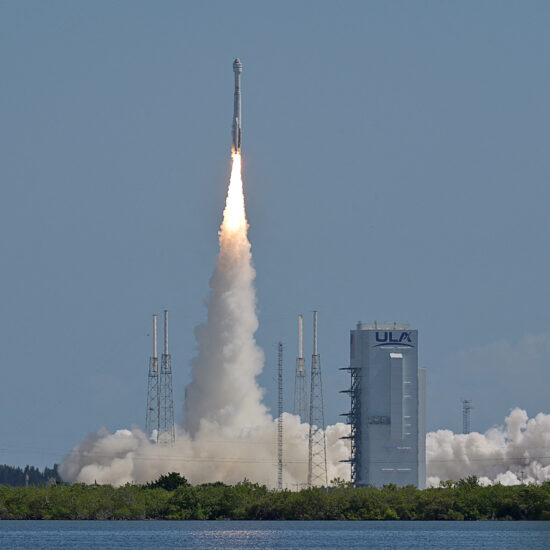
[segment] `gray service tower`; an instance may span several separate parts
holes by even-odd
[[[351,449],[352,480],[358,486],[380,486],[391,483],[401,486],[413,485],[419,488],[426,487],[425,369],[418,369],[418,331],[410,329],[408,325],[395,323],[366,325],[358,323],[356,330],[351,330],[350,355],[351,389],[346,391],[351,394],[351,411],[347,414],[351,428]]]

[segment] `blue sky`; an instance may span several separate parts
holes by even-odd
[[[286,343],[286,410],[291,410],[298,313],[305,313],[307,353],[311,353],[311,310],[318,309],[327,420],[332,423],[350,406],[340,390],[348,385],[346,374],[337,370],[348,363],[349,330],[359,321],[406,321],[419,330],[421,365],[428,370],[428,428],[461,429],[460,398],[473,399],[472,428],[481,431],[501,422],[512,406],[548,413],[550,347],[548,234],[550,111],[550,6],[545,2],[159,2],[7,2],[0,3],[0,131],[2,199],[0,203],[1,303],[0,463],[45,465],[57,461],[89,431],[144,424],[147,362],[151,346],[151,313],[170,309],[176,407],[180,411],[195,346],[193,328],[206,318],[205,301],[217,251],[217,235],[228,180],[234,56],[243,60],[243,156],[248,215],[256,269],[260,327],[257,337],[268,358],[261,380],[269,407],[276,409],[276,341]]]

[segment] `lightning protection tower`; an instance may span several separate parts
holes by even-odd
[[[159,429],[159,414],[160,396],[158,362],[157,349],[157,315],[153,315],[153,354],[149,361],[148,382],[147,398],[146,421],[146,434],[152,440],[157,441]]]
[[[168,351],[168,311],[164,309],[164,351],[162,355],[159,383],[160,392],[159,407],[159,420],[158,443],[167,446],[173,446],[175,443],[175,434],[174,413],[173,398],[172,375],[171,357]]]
[[[295,384],[294,393],[294,403],[293,414],[298,415],[302,423],[308,422],[307,407],[307,397],[306,374],[303,355],[303,316],[301,313],[298,317],[299,323],[298,356],[296,362]]]
[[[462,405],[463,427],[463,434],[469,434],[471,430],[471,418],[472,400],[462,400]]]
[[[328,486],[326,451],[325,426],[321,369],[320,356],[317,349],[317,311],[313,311],[313,350],[311,370],[310,404],[309,419],[308,472],[308,486],[319,485]]]
[[[278,426],[277,437],[278,459],[278,489],[280,492],[283,488],[283,343],[279,341],[278,346]]]

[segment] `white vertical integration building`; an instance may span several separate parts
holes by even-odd
[[[347,415],[351,424],[352,478],[357,486],[371,485],[378,486],[393,483],[399,486],[413,485],[424,489],[426,480],[425,415],[425,369],[418,369],[418,331],[409,329],[409,325],[395,323],[366,325],[358,323],[356,330],[351,330],[350,351],[350,367],[352,382],[349,392],[351,396],[351,410]]]

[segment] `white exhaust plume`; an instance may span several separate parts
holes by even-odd
[[[268,413],[262,401],[263,391],[255,380],[263,367],[264,357],[254,338],[258,325],[252,261],[241,174],[241,155],[234,152],[231,176],[219,238],[220,249],[214,273],[210,282],[211,291],[208,301],[208,322],[195,329],[199,352],[192,362],[192,381],[186,389],[184,430],[179,433],[175,447],[163,447],[151,443],[140,429],[116,431],[113,435],[104,430],[89,436],[68,455],[59,468],[62,479],[71,482],[122,484],[147,482],[173,471],[181,472],[191,483],[218,481],[234,483],[247,479],[275,487],[277,479],[276,421]],[[285,413],[284,445],[285,449],[285,485],[289,488],[300,488],[307,479],[308,437],[309,425],[300,423],[299,417]],[[349,444],[340,438],[348,433],[348,427],[340,423],[326,429],[328,478],[349,479],[349,466],[341,462],[349,457]]]
[[[512,485],[522,483],[550,481],[550,415],[540,413],[530,420],[525,410],[515,408],[505,420],[505,426],[493,428],[482,434],[474,432],[467,434],[455,434],[449,430],[440,430],[427,434],[427,452],[428,486],[438,486],[441,480],[457,480],[473,475],[479,477],[482,484],[501,483],[505,485]]]
[[[201,430],[201,423],[211,422],[235,435],[244,427],[249,427],[250,423],[261,424],[269,421],[266,408],[262,402],[263,393],[256,382],[256,377],[262,370],[264,359],[263,352],[256,344],[254,335],[258,327],[256,312],[256,298],[254,286],[255,271],[252,265],[251,246],[247,236],[248,223],[246,219],[241,170],[241,156],[233,153],[233,165],[221,229],[219,235],[220,249],[214,273],[210,282],[211,290],[208,302],[208,323],[196,328],[196,337],[199,349],[197,357],[192,361],[192,381],[186,390],[184,428],[194,437]]]

